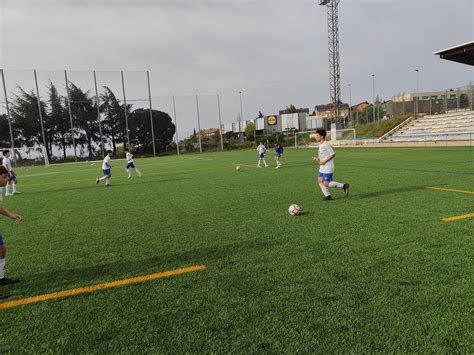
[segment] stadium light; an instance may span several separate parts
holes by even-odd
[[[373,82],[373,122],[375,122],[375,74],[370,75],[372,76]]]
[[[319,5],[323,6],[327,5],[330,1],[331,0],[320,0],[319,3]]]

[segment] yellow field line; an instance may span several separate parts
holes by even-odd
[[[450,217],[442,218],[442,221],[447,222],[457,221],[458,220],[470,218],[474,218],[474,213],[470,213],[468,214],[462,215]]]
[[[168,271],[153,274],[111,282],[73,289],[51,293],[38,296],[0,303],[0,309],[5,309],[17,307],[33,303],[41,302],[49,300],[63,298],[77,295],[85,293],[89,293],[100,290],[115,287],[127,285],[156,279],[165,278],[176,275],[192,272],[204,270],[208,267],[204,265],[197,265]]]
[[[427,189],[438,190],[451,192],[455,192],[469,194],[473,194],[474,196],[474,191],[459,190],[455,189],[444,188],[436,187],[427,187]]]

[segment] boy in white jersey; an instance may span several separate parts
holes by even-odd
[[[97,184],[101,183],[99,182],[105,179],[105,186],[108,187],[110,186],[111,172],[112,165],[111,162],[111,158],[113,153],[110,149],[106,151],[106,156],[104,157],[102,167],[103,175],[101,178],[97,178],[96,180],[96,184]]]
[[[342,188],[346,196],[350,195],[349,194],[349,184],[345,183],[341,183],[333,181],[333,176],[335,168],[334,163],[335,153],[331,145],[326,141],[326,137],[327,133],[324,129],[320,129],[316,131],[316,140],[319,144],[319,148],[318,157],[313,157],[314,161],[319,163],[320,166],[318,174],[318,183],[324,195],[324,200],[333,200],[330,191],[329,193],[329,188]]]
[[[3,236],[0,232],[0,286],[16,283],[18,281],[13,279],[5,278],[5,262],[6,254],[7,250],[4,244]],[[9,174],[7,170],[4,166],[0,166],[0,187],[7,186],[9,179]],[[0,205],[0,214],[15,220],[20,221],[24,218],[19,215],[14,214],[4,208]],[[8,295],[0,293],[0,299],[3,299],[9,297]],[[1,193],[0,196],[0,204],[2,199]]]
[[[9,150],[5,150],[4,152],[3,150],[3,155],[2,166],[7,170],[8,174],[8,182],[5,188],[6,191],[5,196],[14,196],[12,195],[17,194],[21,193],[17,190],[17,177],[14,171],[13,170],[10,157],[10,152]]]
[[[132,175],[130,171],[130,168],[134,169],[136,173],[137,173],[139,177],[142,177],[142,175],[140,171],[135,167],[134,162],[133,156],[129,151],[127,148],[123,151],[125,152],[127,162],[126,167],[125,169],[128,175],[128,179],[129,179],[133,176]]]
[[[265,167],[269,167],[268,166],[265,160],[265,154],[267,150],[267,149],[264,143],[262,141],[259,146],[258,145],[257,150],[259,154],[259,160],[257,166],[257,167],[261,167],[260,165],[262,161],[264,163]]]

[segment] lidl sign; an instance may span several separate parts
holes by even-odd
[[[277,123],[277,116],[268,116],[267,119],[267,124],[270,125],[276,125]]]

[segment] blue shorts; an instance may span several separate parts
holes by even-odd
[[[259,156],[261,159],[264,159],[265,155],[264,153],[260,153]]]
[[[3,236],[4,235],[0,234],[0,246],[3,246],[4,245]]]
[[[283,155],[282,154],[277,152],[275,156],[277,157],[275,158],[279,158]]]
[[[333,173],[324,173],[318,172],[318,178],[322,178],[324,182],[325,181],[330,182],[333,180]]]
[[[103,171],[103,175],[106,176],[111,175],[111,170],[110,168],[108,169],[102,169]]]
[[[8,180],[11,181],[16,179],[16,174],[12,171],[11,170],[8,174]]]
[[[135,169],[134,163],[132,162],[128,162],[126,166],[126,169],[132,168]]]

